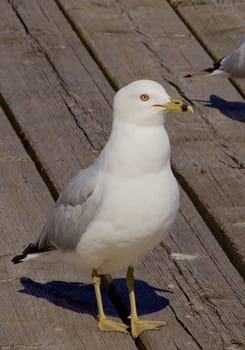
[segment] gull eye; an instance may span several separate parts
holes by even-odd
[[[146,94],[142,94],[141,96],[140,94],[140,99],[145,102],[149,100],[150,97]]]

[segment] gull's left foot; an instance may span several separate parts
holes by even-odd
[[[153,321],[141,320],[137,318],[138,319],[131,319],[131,333],[133,337],[134,338],[138,337],[143,331],[148,330],[157,330],[161,327],[163,326],[167,326],[167,324],[166,322],[158,321]]]

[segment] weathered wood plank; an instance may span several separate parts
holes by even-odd
[[[105,79],[100,71],[78,39],[53,1],[9,1],[0,1],[1,19],[0,23],[1,39],[0,51],[1,49],[0,89],[5,96],[10,107],[18,117],[18,122],[23,129],[23,133],[31,145],[36,148],[37,155],[45,168],[49,173],[51,180],[56,183],[59,190],[63,188],[64,183],[77,171],[78,165],[85,166],[90,163],[104,143],[109,128],[111,115],[110,108],[112,89]],[[43,154],[50,154],[45,160]],[[53,163],[57,171],[53,173]],[[81,157],[81,149],[84,151]]]
[[[14,266],[10,261],[16,251],[20,251],[21,247],[35,237],[46,217],[48,208],[53,204],[53,200],[37,171],[34,164],[25,151],[6,118],[0,108],[0,208],[1,212],[0,219],[1,234],[0,239],[0,258],[1,262],[0,273],[0,348],[23,349],[105,349],[136,349],[135,345],[130,336],[124,334],[102,333],[97,330],[97,318],[96,302],[92,285],[81,285],[78,281],[91,282],[89,277],[68,266],[55,265],[51,267],[37,263]],[[107,313],[118,319],[117,313],[106,294],[104,300]]]
[[[236,318],[232,314],[232,322],[237,325],[242,314],[242,306],[239,300],[242,283],[237,273],[211,235],[199,217],[187,198],[186,197],[187,204],[183,201],[182,211],[191,223],[197,222],[196,233],[206,232],[207,246],[206,245],[205,265],[201,262],[193,266],[195,273],[201,281],[195,284],[195,304],[193,307],[186,302],[186,290],[190,293],[190,297],[194,299],[193,292],[190,290],[192,286],[192,277],[188,276],[189,282],[185,284],[185,278],[181,273],[180,268],[184,269],[180,262],[177,268],[172,259],[164,253],[158,254],[155,252],[147,258],[146,263],[140,265],[136,272],[136,276],[146,281],[145,274],[148,274],[148,283],[165,288],[176,289],[177,281],[184,281],[177,289],[186,288],[178,294],[173,293],[173,298],[171,301],[171,307],[164,309],[164,303],[155,296],[150,294],[147,300],[147,294],[142,296],[142,302],[151,306],[154,299],[154,304],[151,310],[153,313],[152,318],[158,317],[167,320],[171,326],[158,332],[147,332],[141,339],[148,350],[159,348],[159,344],[164,346],[169,349],[200,349],[198,342],[201,331],[210,337],[210,333],[217,331],[217,338],[212,334],[212,339],[219,345],[224,338],[225,344],[231,344],[233,338],[242,341],[240,329],[240,323],[236,332],[226,319],[219,328],[213,326],[218,319],[213,317],[218,306],[209,305],[205,298],[209,285],[213,285],[228,291],[225,297],[225,301],[224,305],[219,305],[219,312],[227,315],[225,311],[227,302],[229,311],[233,305],[240,309]],[[64,182],[70,175],[64,171],[67,167],[78,168],[79,163],[83,165],[83,159],[92,159],[93,157],[91,148],[82,149],[81,144],[79,145],[80,149],[78,152],[78,140],[71,140],[74,136],[77,126],[73,124],[66,124],[59,136],[63,140],[56,139],[57,134],[56,129],[62,128],[62,125],[57,125],[63,123],[67,120],[60,119],[52,115],[61,110],[59,93],[67,98],[66,94],[62,89],[60,92],[59,83],[55,85],[52,94],[46,94],[45,88],[48,89],[49,85],[47,82],[53,80],[52,70],[47,68],[48,76],[48,80],[45,74],[41,74],[39,69],[40,61],[32,61],[33,66],[31,70],[28,68],[25,74],[18,75],[20,80],[18,83],[25,87],[30,99],[36,101],[35,108],[40,112],[41,108],[44,115],[45,123],[40,124],[40,118],[36,118],[33,108],[29,110],[30,106],[23,97],[14,100],[13,84],[3,84],[4,95],[22,126],[25,132],[29,137],[32,144],[47,170],[47,172],[58,188],[61,188]],[[63,35],[68,41],[68,36],[72,36],[69,41],[72,47],[74,38],[71,33],[66,37],[65,36],[67,25],[54,9],[52,2],[46,1],[40,2],[38,7],[38,2],[28,2],[29,7],[25,7],[27,2],[21,1],[18,5],[17,11],[21,12],[22,21],[24,17],[27,29],[30,15],[37,20],[35,25],[42,26],[43,16],[41,16],[40,6],[43,5],[42,9],[49,20],[47,24],[49,29],[48,34],[60,37],[59,31],[63,30]],[[181,245],[183,240],[182,231],[187,234],[188,240],[185,236],[185,241],[191,240],[190,246],[185,246],[181,252],[193,254],[192,251],[204,254],[202,248],[196,242],[192,245],[192,241],[189,236],[194,235],[195,229],[187,223],[180,221],[180,225],[177,225],[176,231],[180,238],[176,237],[178,244]],[[70,57],[72,51],[70,51],[67,57],[63,57],[63,63],[57,57],[60,67],[61,77],[69,90],[69,85],[73,81],[72,77],[74,73],[71,67],[68,73],[66,69],[68,64],[73,58]],[[198,322],[192,320],[186,323],[186,319],[194,312],[202,296],[201,307],[208,308],[210,313],[201,313],[198,317]],[[52,47],[49,48],[49,40],[46,36],[46,32],[44,28],[40,30],[27,30],[32,33],[32,37],[37,35],[47,42],[45,49],[52,56]],[[42,281],[42,277],[46,282],[50,276],[51,280],[54,272],[53,268],[48,271],[39,269],[37,270],[37,279]],[[25,52],[21,51],[15,60],[14,57],[9,65],[5,62],[5,68],[14,69],[14,63],[19,67],[23,67],[20,63]],[[103,108],[110,110],[110,107],[103,107],[103,104],[107,104],[107,99],[100,99],[101,106],[99,110],[94,110],[92,116],[100,110],[103,115]],[[232,293],[229,283],[225,282],[224,275],[230,280],[232,284],[236,285],[238,290],[236,293]],[[86,86],[89,76],[84,80],[78,76],[76,76],[78,82],[86,91]],[[203,276],[205,266],[209,266],[210,271],[213,272],[205,284],[207,273]],[[209,258],[209,244],[214,247],[216,253],[215,257]],[[215,259],[221,260],[222,274],[212,261]],[[204,350],[210,343],[202,337],[200,340]],[[229,329],[227,338],[221,331],[224,327],[224,323]],[[58,153],[55,158],[48,153],[58,149]],[[28,46],[28,54],[32,56],[32,45]],[[178,253],[180,249],[172,244],[173,251]],[[43,56],[42,66],[49,67]],[[93,94],[100,94],[98,89],[93,88]],[[103,94],[110,94],[111,88],[107,92],[106,88]],[[71,141],[74,148],[73,150],[68,147]],[[32,81],[39,86],[29,86]],[[7,73],[1,72],[2,76],[9,77]],[[33,38],[28,37],[27,41],[32,43]],[[161,271],[160,276],[154,273],[154,271]],[[50,106],[47,107],[45,101],[49,101]],[[77,150],[75,156],[68,152],[73,152]],[[167,275],[167,279],[162,281],[162,277]],[[155,314],[156,309],[160,310],[158,315]],[[185,302],[185,306],[182,311],[182,303]],[[210,321],[206,320],[209,316],[213,319]],[[68,111],[65,118],[70,118]],[[12,17],[11,24],[16,23]],[[89,67],[94,66],[93,64],[88,62]],[[214,295],[217,296],[217,291],[215,286],[215,290]],[[55,29],[52,24],[55,18]],[[17,50],[23,50],[23,42],[22,40],[22,47]],[[5,50],[9,50],[8,46],[4,46]],[[28,280],[22,283],[28,285]],[[46,119],[45,113],[48,113],[48,118]],[[36,124],[30,126],[31,121]],[[56,66],[56,57],[53,65]],[[141,291],[147,291],[143,288],[140,288]],[[165,297],[170,298],[167,292]],[[187,316],[184,311],[190,312]],[[99,84],[107,84],[102,82],[100,80]],[[164,261],[166,261],[166,265],[162,266]],[[166,274],[169,270],[174,272]],[[30,276],[30,271],[25,275]],[[39,87],[45,81],[40,90]],[[74,91],[68,91],[73,95]],[[57,166],[55,161],[60,162]],[[74,104],[71,109],[73,113]],[[8,12],[9,17],[12,12]],[[27,35],[23,31],[22,35]],[[36,87],[36,91],[31,91]],[[56,122],[52,122],[54,117]],[[183,138],[183,134],[178,135]],[[50,135],[46,139],[45,135]],[[45,142],[45,146],[40,144]],[[71,279],[76,281],[81,279]],[[15,74],[19,73],[16,69]],[[107,112],[104,113],[103,119]],[[171,286],[172,282],[176,283]],[[125,280],[123,284],[125,288]],[[198,286],[202,283],[202,287]],[[28,78],[24,75],[27,74]]]
[[[244,34],[245,30],[245,5],[244,1],[221,1],[216,0],[197,2],[199,1],[186,0],[184,1],[168,0],[173,7],[181,16],[190,27],[191,29],[198,37],[215,59],[220,58],[228,54],[233,47]],[[245,84],[244,80],[236,80],[236,83],[240,88],[245,96]],[[200,69],[206,68],[198,66]],[[195,64],[199,65],[198,60]]]
[[[180,180],[196,205],[235,265],[243,274],[245,270],[245,247],[243,234],[245,218],[244,202],[245,194],[244,162],[245,156],[244,138],[245,124],[237,120],[244,120],[244,110],[243,99],[228,80],[211,79],[198,81],[193,79],[191,83],[186,79],[182,79],[185,73],[211,64],[211,60],[202,48],[166,1],[139,0],[129,1],[125,0],[100,2],[65,0],[59,0],[66,14],[75,25],[80,35],[87,40],[97,56],[109,72],[110,76],[121,86],[131,80],[139,78],[149,78],[157,80],[164,84],[171,94],[179,94],[194,101],[195,107],[195,115],[176,115],[168,120],[173,146],[173,164]],[[231,106],[225,101],[235,101]]]

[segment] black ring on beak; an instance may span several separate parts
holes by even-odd
[[[181,107],[181,109],[184,113],[185,112],[188,110],[188,105],[185,103],[183,103]]]

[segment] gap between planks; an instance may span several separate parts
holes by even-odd
[[[57,200],[59,194],[54,184],[51,180],[49,176],[38,157],[38,156],[35,150],[32,146],[28,139],[28,138],[25,133],[22,129],[13,112],[9,106],[1,92],[0,93],[0,105],[10,123],[21,142],[28,155],[29,155],[33,162],[39,174],[46,185],[48,189],[54,200]]]
[[[71,26],[72,29],[78,37],[88,52],[91,57],[95,62],[111,86],[114,90],[114,91],[118,91],[119,90],[119,86],[117,82],[113,78],[109,71],[100,59],[99,57],[93,48],[90,43],[86,38],[81,32],[76,24],[65,10],[59,0],[54,0],[57,6],[60,10],[68,22]]]

